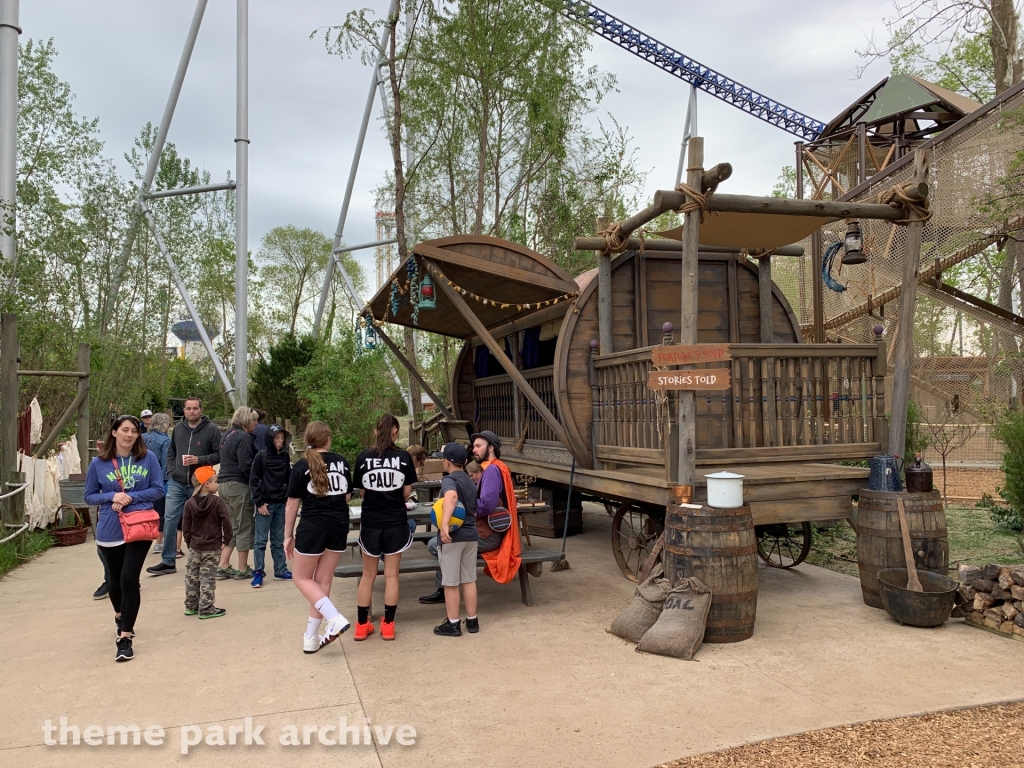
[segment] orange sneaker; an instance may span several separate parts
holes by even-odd
[[[381,639],[390,641],[395,639],[395,622],[386,622],[382,617],[380,624]]]
[[[354,641],[360,641],[364,640],[374,632],[374,627],[372,617],[370,617],[366,623],[356,623],[354,630]]]

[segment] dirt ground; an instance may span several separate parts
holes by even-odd
[[[830,728],[690,757],[664,764],[658,768],[819,768],[842,768],[847,765],[862,768],[1018,768],[1024,763],[1024,729],[1021,724],[1024,713],[1024,701],[1002,705],[988,706]]]

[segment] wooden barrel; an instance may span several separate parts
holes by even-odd
[[[887,568],[906,568],[906,562],[903,548],[896,497],[903,498],[917,569],[948,575],[949,552],[946,524],[940,492],[936,490],[926,493],[875,491],[865,489],[860,491],[855,523],[859,572],[864,603],[872,607],[884,609],[879,592],[877,571]]]
[[[713,596],[704,638],[708,643],[726,643],[742,641],[751,637],[754,628],[758,587],[758,569],[754,528],[749,505],[733,509],[719,509],[695,505],[671,505],[667,507],[664,547],[665,572],[671,584],[684,577],[696,577],[710,588]]]

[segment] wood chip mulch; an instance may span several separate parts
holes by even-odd
[[[867,768],[1019,768],[1024,765],[1024,702],[1018,702],[836,727],[688,757],[664,764],[660,768],[840,768],[847,766]]]

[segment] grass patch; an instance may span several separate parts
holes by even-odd
[[[983,508],[963,506],[950,506],[945,510],[950,552],[950,565],[954,567],[959,563],[978,565],[989,563],[1007,564],[1024,562],[1024,555],[1019,548],[1014,534],[1001,528],[992,520],[988,510]],[[834,526],[822,529],[815,529],[813,546],[806,562],[853,576],[858,576],[856,536],[853,530],[845,520]]]
[[[22,552],[18,552],[17,539],[0,545],[0,579],[2,577],[22,563],[26,562],[50,548],[52,540],[48,532],[44,531],[30,531],[25,534]]]

